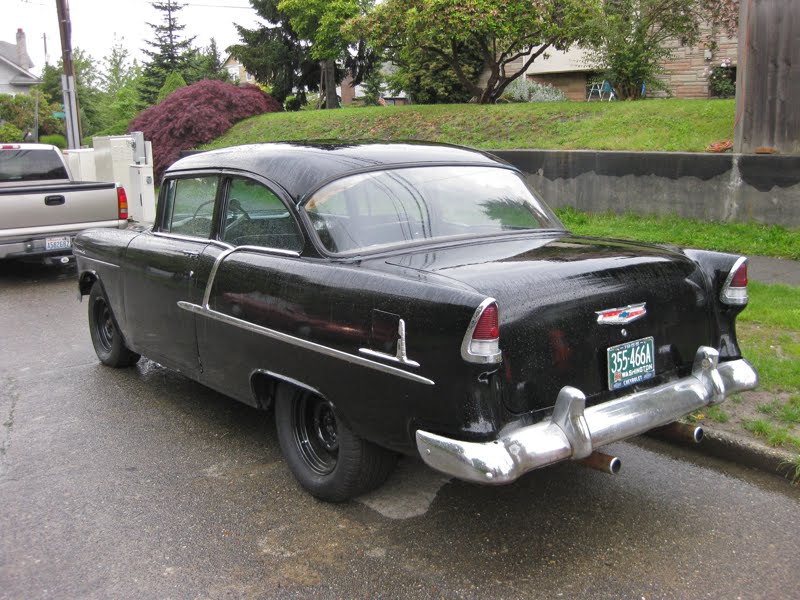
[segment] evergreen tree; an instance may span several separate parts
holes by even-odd
[[[144,106],[140,98],[139,83],[141,76],[141,69],[136,60],[131,61],[129,53],[120,42],[115,41],[110,54],[102,60],[102,71],[99,77],[102,90],[100,108],[102,132],[112,134],[124,133],[127,129],[127,124]]]
[[[175,0],[154,0],[151,4],[157,10],[161,12],[162,18],[159,24],[147,23],[154,31],[155,41],[145,40],[150,48],[142,50],[151,60],[143,66],[141,94],[143,100],[148,104],[155,103],[159,93],[170,73],[176,72],[185,77],[189,75],[195,53],[192,44],[194,37],[188,38],[183,38],[181,33],[186,26],[178,24],[178,14],[184,5]]]
[[[187,86],[186,82],[179,72],[174,72],[169,74],[165,82],[160,91],[157,99],[157,103],[161,103],[171,94],[178,89]]]
[[[218,49],[215,38],[211,37],[209,46],[196,52],[190,72],[190,80],[195,82],[206,79],[230,82],[231,79],[228,73],[223,67],[223,60]]]
[[[228,51],[232,53],[257,80],[270,86],[272,96],[282,104],[289,95],[296,94],[305,103],[305,92],[319,90],[320,74],[320,64],[311,55],[309,43],[300,37],[292,27],[288,16],[278,8],[279,0],[250,0],[251,4],[261,18],[266,21],[268,25],[261,25],[254,29],[249,29],[235,24],[242,43],[228,47]]]

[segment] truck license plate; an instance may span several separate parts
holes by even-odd
[[[45,249],[49,251],[52,250],[60,250],[67,249],[71,248],[71,238],[68,236],[58,237],[46,238],[45,243]]]
[[[648,337],[607,348],[608,366],[608,385],[610,390],[615,390],[647,380],[655,376],[654,355],[654,337]]]

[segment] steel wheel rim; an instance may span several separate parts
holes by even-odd
[[[293,426],[295,442],[304,461],[313,472],[318,475],[328,475],[335,469],[338,459],[338,432],[333,407],[328,401],[309,393],[303,393],[294,404],[293,417]]]
[[[98,336],[98,340],[105,351],[111,351],[113,345],[114,333],[114,329],[113,322],[111,318],[111,312],[105,301],[98,299],[94,306],[95,326]]]

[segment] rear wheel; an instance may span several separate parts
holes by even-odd
[[[359,437],[338,419],[331,403],[312,392],[282,384],[277,391],[275,409],[277,432],[282,451],[292,472],[301,485],[313,495],[323,500],[334,502],[341,502],[376,488],[384,482],[396,463],[396,455]]]
[[[110,307],[99,285],[95,283],[92,287],[89,297],[88,316],[90,333],[94,348],[99,360],[107,366],[118,368],[131,366],[139,360],[140,355],[131,351],[125,344]]]

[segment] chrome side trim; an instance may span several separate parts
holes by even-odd
[[[398,328],[398,335],[396,355],[392,355],[367,348],[360,348],[358,352],[368,355],[395,362],[413,367],[420,367],[418,362],[408,359],[406,346],[405,323],[404,319],[399,319]]]
[[[734,393],[755,388],[758,384],[758,376],[752,365],[743,359],[719,363],[717,350],[709,347],[699,347],[690,376],[585,409],[585,395],[578,389],[566,386],[559,393],[552,417],[541,422],[514,430],[497,439],[481,443],[456,440],[420,430],[416,432],[417,448],[423,460],[433,468],[457,478],[480,483],[499,484],[512,482],[528,471],[567,459],[581,459],[599,447],[640,434],[673,421],[707,405],[719,402]]]
[[[484,364],[498,364],[502,359],[502,351],[486,355],[472,353],[470,349],[473,334],[480,318],[486,307],[497,302],[494,298],[489,297],[482,301],[473,314],[462,342],[461,349],[461,355],[464,360],[471,363]]]
[[[217,256],[210,272],[208,281],[206,285],[202,302],[202,306],[208,310],[210,297],[215,278],[222,261],[233,253],[239,251],[251,251],[271,255],[276,255],[295,258],[300,256],[299,252],[280,249],[271,249],[259,246],[254,246],[244,245],[235,247],[224,244],[228,248]]]
[[[120,269],[119,265],[101,260],[87,255],[82,251],[80,253],[80,257],[82,261],[89,261],[100,264],[117,269]]]
[[[361,366],[404,378],[415,382],[430,385],[435,385],[434,381],[413,373],[398,368],[325,346],[243,320],[211,309],[207,307],[179,300],[178,306],[183,309],[230,325],[305,349]]]
[[[724,282],[720,292],[720,300],[723,304],[739,306],[746,305],[749,300],[747,292],[747,288],[731,288],[730,285],[737,270],[747,261],[747,257],[741,256],[736,261],[730,270]],[[737,292],[742,289],[744,292]],[[737,290],[735,294],[733,290]]]

